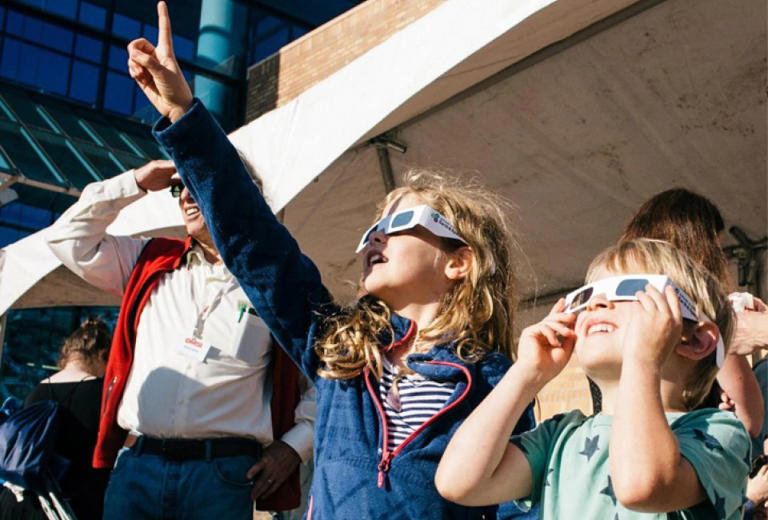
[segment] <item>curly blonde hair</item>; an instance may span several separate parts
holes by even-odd
[[[511,253],[519,248],[507,215],[513,210],[511,205],[478,183],[432,171],[410,171],[405,176],[403,185],[389,193],[378,209],[377,220],[390,204],[409,193],[446,217],[460,236],[465,240],[473,255],[473,261],[468,275],[454,284],[443,297],[437,317],[426,327],[416,334],[417,349],[423,351],[438,343],[455,342],[456,355],[468,362],[475,362],[493,350],[512,356],[515,276]],[[334,379],[348,379],[358,376],[366,366],[380,379],[382,371],[381,337],[393,338],[390,322],[391,312],[386,303],[372,295],[364,295],[353,305],[332,318],[326,333],[314,347],[324,365],[318,373],[323,377]],[[449,254],[466,245],[453,239],[441,239],[445,251]]]

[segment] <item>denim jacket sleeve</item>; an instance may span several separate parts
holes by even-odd
[[[331,300],[315,264],[301,252],[297,243],[286,228],[277,220],[243,165],[238,153],[218,124],[198,99],[191,109],[172,125],[165,117],[155,124],[153,134],[173,160],[186,186],[202,211],[215,245],[229,270],[235,275],[257,312],[269,327],[276,340],[313,381],[316,377],[318,361],[312,350],[313,339],[321,322],[321,313],[328,310]]]

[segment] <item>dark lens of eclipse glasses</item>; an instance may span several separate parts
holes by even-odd
[[[647,284],[649,283],[647,279],[627,279],[619,283],[617,287],[615,292],[616,296],[626,296],[633,297],[639,291],[644,291]]]
[[[589,301],[593,292],[593,288],[590,287],[577,294],[572,301],[568,309],[573,309],[578,307]]]
[[[397,229],[408,225],[411,221],[414,215],[414,211],[409,210],[396,214],[393,220],[390,227],[393,229]]]

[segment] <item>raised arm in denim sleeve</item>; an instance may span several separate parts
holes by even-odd
[[[159,120],[153,129],[154,136],[171,156],[186,186],[202,210],[214,243],[227,267],[235,275],[259,315],[265,322],[278,342],[312,380],[316,377],[317,360],[312,348],[314,332],[319,325],[320,313],[331,300],[315,264],[301,252],[296,242],[289,232],[275,217],[246,170],[236,150],[220,127],[200,101],[196,99],[192,108],[172,125],[168,119]]]

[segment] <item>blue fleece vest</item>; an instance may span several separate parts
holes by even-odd
[[[217,249],[282,348],[297,362],[316,386],[318,407],[315,429],[315,469],[307,519],[378,519],[405,518],[424,519],[493,518],[497,507],[467,508],[440,498],[434,484],[434,474],[445,447],[458,426],[501,379],[511,362],[501,354],[490,353],[477,363],[467,364],[458,359],[451,344],[438,346],[425,354],[413,354],[406,359],[410,369],[429,378],[456,382],[455,391],[444,408],[392,452],[386,451],[386,428],[374,378],[368,374],[348,380],[330,380],[316,376],[320,362],[312,346],[323,330],[325,317],[337,311],[314,263],[302,253],[287,229],[278,222],[247,174],[233,145],[199,101],[173,125],[166,119],[159,120],[152,132],[173,159],[185,183],[202,210]],[[406,340],[414,330],[409,320],[393,315],[394,338],[384,338],[382,348],[391,342]],[[530,406],[514,431],[525,431],[534,425]]]

